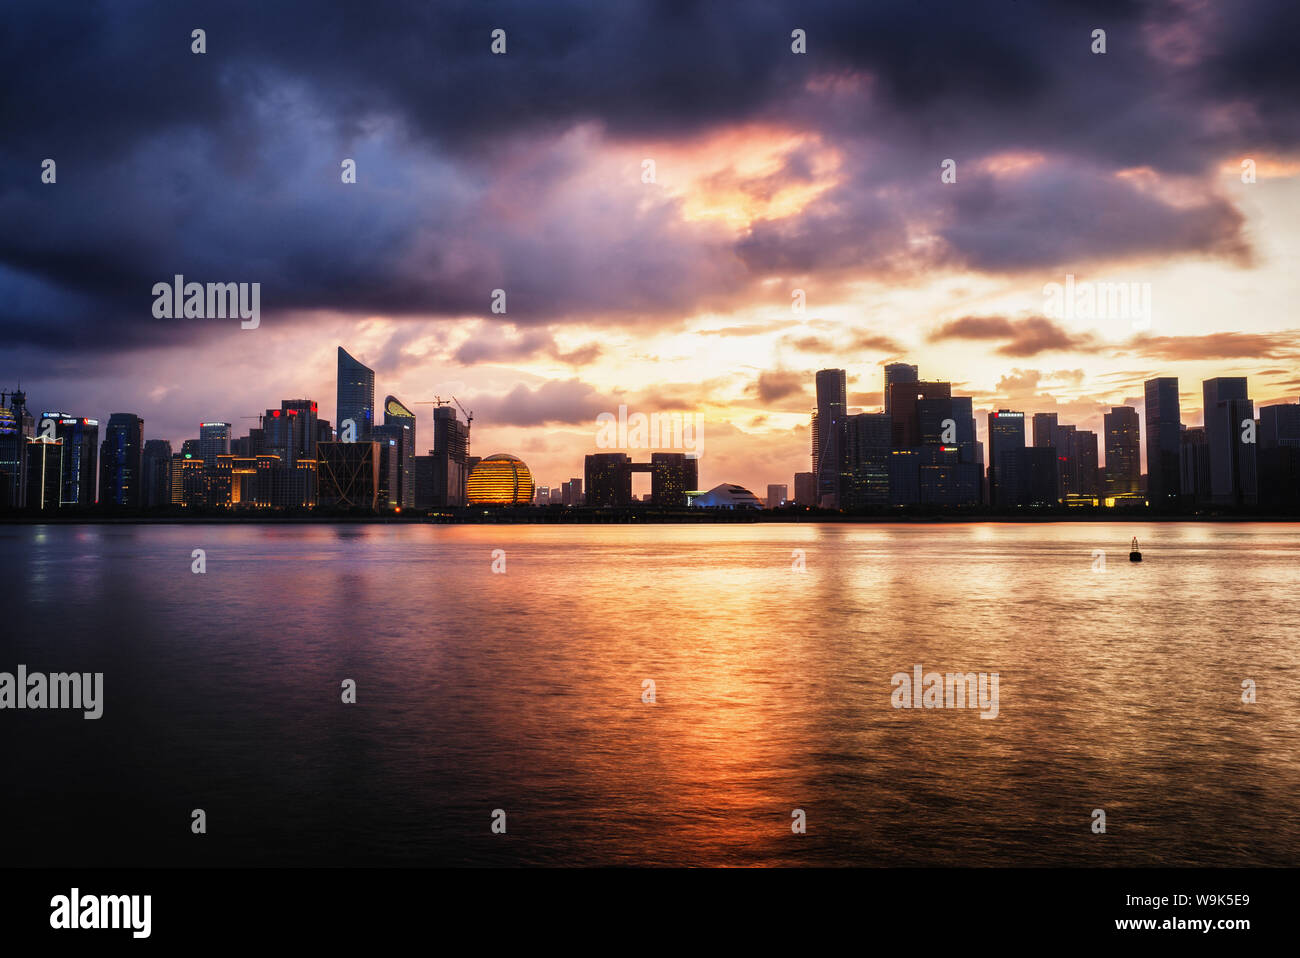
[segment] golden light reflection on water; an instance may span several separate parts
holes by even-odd
[[[307,790],[315,797],[303,826],[331,836],[343,858],[384,861],[702,864],[1300,864],[1300,722],[1297,718],[1297,525],[992,523],[960,525],[429,526],[419,525],[133,527],[93,541],[55,529],[24,575],[33,586],[65,567],[81,569],[78,594],[58,606],[32,589],[23,614],[75,642],[77,617],[148,615],[148,629],[116,623],[113,643],[158,673],[134,692],[189,737],[185,748],[238,783],[229,801],[256,804]],[[917,666],[936,672],[998,672],[999,716],[984,721],[975,710],[893,709],[890,676]],[[269,826],[237,856],[310,861],[309,853]],[[182,747],[151,726],[136,730],[164,769]],[[512,815],[509,838],[494,842],[482,822],[498,804]],[[360,705],[351,713],[334,705],[340,675],[357,678]],[[190,547],[208,550],[208,575],[188,573]],[[1091,811],[1107,809],[1108,834],[1091,834]],[[791,834],[791,810],[807,812],[808,834]],[[1258,682],[1258,703],[1240,702],[1244,678]],[[1146,562],[1127,562],[1131,536],[1140,538]],[[506,574],[491,572],[494,549],[505,550]],[[98,553],[97,573],[85,575],[85,552]],[[642,702],[644,680],[655,682],[655,703]]]

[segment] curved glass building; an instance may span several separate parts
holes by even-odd
[[[336,429],[341,439],[345,422],[350,419],[355,425],[355,441],[367,441],[370,437],[372,428],[375,424],[374,409],[374,372],[349,354],[343,347],[339,345],[337,357]]]
[[[505,454],[496,454],[481,460],[474,468],[467,481],[467,496],[469,505],[521,505],[530,503],[534,493],[534,483],[526,464],[516,457]]]

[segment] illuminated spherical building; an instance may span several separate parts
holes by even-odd
[[[496,454],[483,459],[476,465],[467,480],[467,497],[469,505],[522,505],[531,503],[534,493],[534,483],[526,464],[516,457],[505,454]]]

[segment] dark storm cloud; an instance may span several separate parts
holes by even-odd
[[[10,1],[0,31],[0,57],[8,76],[0,101],[0,334],[35,349],[71,342],[97,350],[194,341],[225,333],[199,321],[161,323],[149,315],[151,285],[179,273],[197,282],[262,281],[264,310],[284,320],[320,309],[355,315],[486,316],[491,289],[507,288],[512,323],[629,318],[650,324],[705,308],[727,308],[771,275],[888,276],[947,266],[998,272],[1070,265],[1094,258],[1198,252],[1246,261],[1240,216],[1207,179],[1226,154],[1296,148],[1300,73],[1288,45],[1298,26],[1295,4],[1069,3],[687,3],[199,3],[125,2],[92,6]],[[684,221],[674,199],[639,204],[624,184],[581,179],[583,165],[608,138],[680,140],[747,121],[806,131],[844,159],[838,181],[797,217],[759,219],[741,236]],[[717,173],[707,184],[761,197],[814,177],[816,151],[806,145],[787,155],[781,170],[749,178]],[[1205,193],[1190,204],[1169,204],[1114,174],[1131,166],[1202,178]],[[986,158],[1019,150],[1044,154],[1042,167],[1008,180],[980,168]],[[938,163],[958,159],[959,184],[940,186]],[[339,160],[357,158],[358,184],[339,184]],[[808,55],[789,53],[791,28],[808,30]],[[489,32],[507,29],[508,55],[489,53]],[[1108,29],[1107,55],[1089,53],[1090,31]],[[58,185],[38,181],[43,158],[58,160]],[[190,30],[207,30],[207,54],[190,53]],[[913,245],[921,229],[936,242]]]

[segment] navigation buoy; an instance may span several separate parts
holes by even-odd
[[[1142,562],[1142,555],[1139,549],[1138,541],[1136,537],[1133,537],[1131,544],[1130,559],[1131,562]]]

